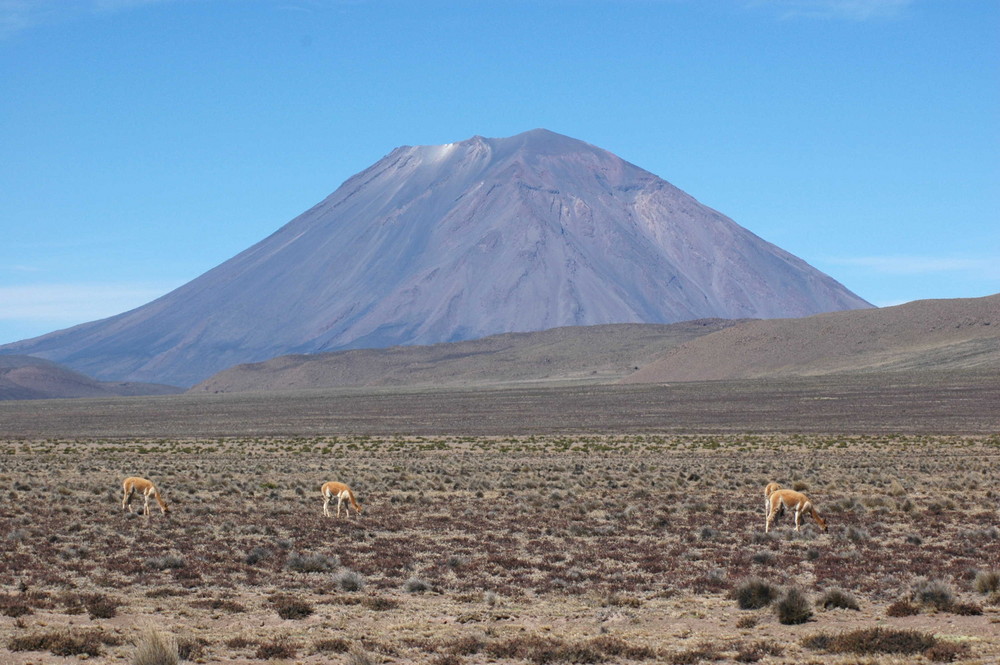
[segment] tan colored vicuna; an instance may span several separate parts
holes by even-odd
[[[147,479],[139,477],[128,477],[123,482],[123,498],[122,505],[123,509],[132,512],[131,501],[136,492],[142,493],[144,500],[144,504],[143,515],[149,515],[149,506],[151,496],[155,499],[164,514],[168,513],[169,509],[164,501],[155,485]]]
[[[329,504],[335,496],[337,499],[337,516],[339,519],[341,512],[341,507],[345,499],[347,499],[358,515],[363,508],[357,503],[353,492],[346,484],[332,481],[324,484],[321,489],[324,500],[323,507],[323,512],[325,516],[330,517]],[[350,508],[345,506],[346,517],[350,517]]]
[[[799,532],[803,514],[812,517],[824,532],[827,531],[827,523],[818,513],[809,499],[802,493],[786,489],[780,489],[772,492],[768,498],[768,510],[765,525],[765,531],[768,532],[775,517],[783,513],[786,508],[794,511],[795,530]]]

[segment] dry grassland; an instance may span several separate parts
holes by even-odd
[[[430,663],[440,665],[488,663],[848,663],[999,662],[1000,650],[1000,436],[949,437],[697,436],[605,436],[112,440],[0,440],[0,663],[45,665],[84,658],[97,663],[163,663],[175,647],[185,663]],[[811,523],[796,535],[786,514],[772,534],[763,534],[763,485],[772,479],[807,492],[831,525],[824,535]],[[127,475],[143,475],[157,482],[173,513],[146,517],[121,512],[120,482]],[[325,519],[321,513],[320,483],[337,479],[351,484],[365,510],[359,519]]]

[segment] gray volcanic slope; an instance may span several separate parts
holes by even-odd
[[[130,312],[1,347],[0,352],[28,354],[57,361],[98,378],[160,382],[188,386],[234,364],[263,360],[284,354],[468,340],[498,333],[609,323],[669,323],[693,319],[793,317],[870,305],[801,260],[768,243],[659,178],[599,148],[543,129],[501,139],[475,138],[442,146],[401,147],[343,184],[332,195],[257,244],[169,294]]]
[[[791,320],[769,320],[751,321],[700,337],[670,350],[659,359],[624,379],[623,383],[655,383],[685,381],[788,377],[865,372],[975,371],[1000,373],[1000,298],[1000,294],[981,298],[916,301],[899,306],[872,310],[829,313]]]

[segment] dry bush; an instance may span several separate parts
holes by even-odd
[[[121,644],[121,639],[98,630],[86,630],[76,631],[66,630],[15,636],[8,644],[8,648],[12,651],[48,651],[55,655],[62,656],[69,656],[86,655],[92,657],[102,655],[102,645],[117,646]]]
[[[802,591],[793,587],[787,591],[782,599],[777,602],[776,609],[780,623],[788,625],[795,625],[804,623],[812,617],[813,613],[808,599]]]
[[[736,661],[742,663],[752,663],[757,662],[767,656],[781,656],[784,652],[784,648],[777,643],[764,641],[758,641],[750,644],[740,644],[737,649]]]
[[[976,576],[973,582],[973,589],[977,592],[983,594],[988,594],[1000,590],[1000,571],[993,570],[987,571],[979,571]]]
[[[356,592],[362,590],[365,585],[364,577],[358,573],[350,570],[343,570],[334,576],[334,582],[341,591],[352,592]]]
[[[144,631],[138,640],[132,661],[132,665],[176,665],[179,661],[179,652],[176,640],[170,636],[166,636],[151,628]]]
[[[919,606],[914,604],[909,601],[904,599],[895,602],[889,605],[886,609],[886,615],[890,617],[905,617],[918,615],[921,611]]]
[[[837,608],[855,610],[860,610],[859,604],[854,596],[841,589],[836,588],[826,591],[820,598],[818,605],[826,609]]]
[[[295,658],[297,653],[297,647],[286,637],[282,636],[265,642],[260,643],[255,652],[255,657],[262,660],[275,659],[288,659]]]
[[[351,647],[350,643],[346,640],[341,638],[329,638],[315,641],[313,644],[313,653],[346,653],[350,651]]]
[[[760,609],[769,605],[779,596],[780,591],[778,587],[762,579],[752,578],[741,583],[732,593],[733,597],[737,600],[738,607],[745,610]]]
[[[313,614],[315,610],[311,604],[300,599],[284,594],[279,594],[270,598],[270,601],[275,608],[277,613],[282,619],[291,620],[296,620],[305,618]]]
[[[713,661],[718,660],[722,657],[719,647],[706,641],[697,646],[667,655],[666,660],[671,665],[693,665],[703,660]]]
[[[340,564],[338,557],[315,554],[309,555],[293,554],[288,557],[286,563],[286,567],[292,571],[309,573],[318,572],[326,572],[337,569]]]
[[[872,655],[883,654],[913,655],[922,654],[928,658],[937,662],[946,662],[968,654],[968,646],[941,641],[932,635],[914,630],[902,630],[877,627],[852,631],[833,635],[822,633],[805,638],[802,643],[806,648],[840,654]]]
[[[930,580],[926,578],[919,578],[912,584],[911,597],[913,601],[923,606],[931,607],[937,610],[946,611],[955,603],[954,593],[948,584],[940,580]]]

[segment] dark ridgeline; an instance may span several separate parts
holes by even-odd
[[[763,240],[654,175],[586,143],[541,129],[502,139],[473,138],[444,146],[401,147],[344,183],[331,196],[252,247],[165,296],[127,313],[1,347],[0,352],[37,355],[103,380],[153,382],[189,386],[227,367],[286,354],[467,340],[498,333],[609,323],[670,323],[695,319],[799,317],[822,312],[871,307],[864,300],[796,257]]]

